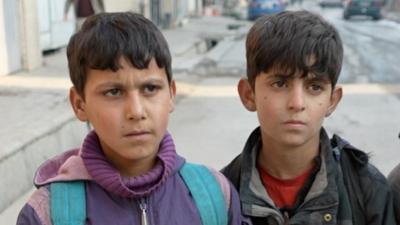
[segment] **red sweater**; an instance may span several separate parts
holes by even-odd
[[[304,172],[300,175],[292,179],[283,180],[272,176],[264,170],[259,166],[257,166],[263,184],[267,192],[278,208],[293,208],[296,202],[297,196],[300,190],[303,186],[312,172],[314,167],[312,167]]]

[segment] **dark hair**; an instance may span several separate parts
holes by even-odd
[[[247,76],[252,88],[254,88],[256,76],[263,72],[268,72],[272,69],[287,73],[289,76],[301,72],[304,77],[310,72],[318,76],[328,76],[333,88],[336,84],[342,67],[343,52],[343,48],[341,39],[336,29],[321,17],[307,11],[287,11],[276,14],[259,18],[252,27],[247,35],[246,46],[247,70]]]
[[[79,95],[84,96],[84,89],[86,82],[88,69],[106,70],[109,69],[115,72],[121,68],[120,61],[122,57],[129,61],[133,66],[139,69],[147,68],[151,60],[154,58],[158,66],[165,69],[169,83],[172,81],[171,62],[171,55],[166,41],[159,29],[149,20],[142,15],[130,12],[121,12],[117,13],[101,13],[87,18],[82,27],[77,33],[72,36],[67,47],[67,53],[70,78]]]

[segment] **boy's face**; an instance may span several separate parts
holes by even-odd
[[[161,141],[166,131],[168,122],[169,114],[174,109],[175,89],[175,83],[173,82],[169,85],[165,70],[158,67],[153,58],[149,64],[148,68],[139,70],[122,58],[120,63],[122,68],[115,72],[108,70],[88,70],[86,83],[84,91],[85,96],[84,100],[76,91],[73,87],[70,93],[70,99],[76,115],[81,120],[90,122],[99,137],[101,146],[106,157],[123,175],[130,176],[134,176],[146,171],[152,167]],[[137,170],[145,170],[140,172]]]
[[[239,82],[238,89],[242,102],[249,111],[257,111],[261,129],[263,142],[277,146],[296,147],[306,146],[310,143],[319,143],[319,132],[323,122],[324,118],[332,113],[340,100],[342,95],[342,91],[341,87],[337,87],[333,90],[330,82],[328,78],[324,79],[317,78],[310,75],[303,77],[297,75],[289,77],[280,73],[275,71],[265,73],[261,73],[256,77],[254,91],[251,87],[247,80],[243,79]]]

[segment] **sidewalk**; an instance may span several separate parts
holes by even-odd
[[[0,221],[6,224],[15,224],[16,217],[23,204],[29,196],[32,189],[32,181],[35,170],[46,159],[64,150],[79,146],[87,130],[86,125],[75,119],[68,100],[68,91],[71,85],[69,79],[65,49],[62,49],[44,57],[44,66],[29,72],[21,72],[12,75],[0,76],[0,142],[2,146],[0,150],[0,175],[2,179],[0,186]],[[189,79],[193,81],[194,77],[190,74],[194,66],[201,62],[209,48],[210,40],[218,41],[226,37],[234,38],[238,36],[243,36],[243,32],[248,32],[244,29],[231,30],[226,27],[231,24],[239,24],[243,22],[221,17],[204,17],[190,20],[184,27],[163,31],[170,47],[173,58],[173,70],[176,81]],[[183,96],[184,92],[179,92],[180,88],[178,86],[178,95]]]

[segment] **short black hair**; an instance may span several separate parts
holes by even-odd
[[[88,69],[105,70],[109,69],[115,72],[121,68],[120,61],[123,57],[135,67],[139,69],[148,68],[150,61],[154,58],[159,68],[165,69],[169,83],[172,81],[171,60],[171,56],[167,42],[158,28],[149,20],[140,14],[129,12],[119,12],[117,13],[101,13],[88,17],[80,30],[71,37],[67,47],[67,51],[68,63],[71,81],[79,94],[84,98],[84,90],[87,78],[87,73]]]
[[[287,11],[276,14],[264,16],[256,20],[254,24],[247,35],[246,46],[247,72],[247,77],[253,89],[256,77],[262,72],[267,72],[272,69],[285,72],[290,75],[301,73],[305,76],[309,73],[313,73],[317,76],[328,76],[333,88],[336,84],[342,67],[343,53],[343,48],[341,39],[337,30],[320,16],[310,12],[304,11]]]

